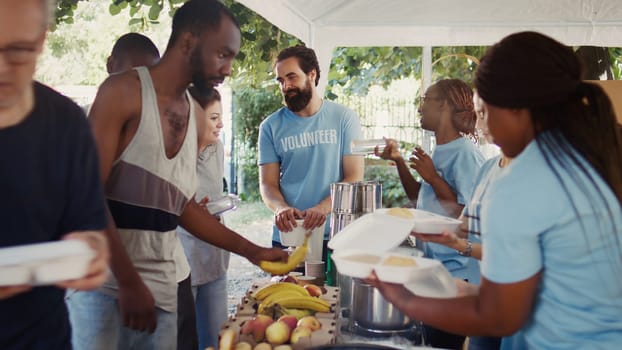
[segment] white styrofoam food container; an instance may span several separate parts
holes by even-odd
[[[427,212],[418,213],[413,209],[409,209],[413,214],[413,218],[404,218],[388,214],[386,209],[379,209],[373,213],[365,215],[356,220],[334,236],[328,243],[328,247],[334,250],[332,257],[339,273],[356,278],[368,278],[374,269],[379,279],[386,282],[403,284],[412,291],[416,291],[420,295],[439,297],[450,297],[456,295],[456,288],[451,275],[444,267],[440,261],[397,253],[391,251],[406,239],[410,233],[418,217],[424,217]],[[414,263],[401,266],[382,264],[392,257]]]
[[[453,232],[457,229],[461,222],[460,220],[440,215],[420,209],[407,209],[412,214],[412,218],[409,219],[412,223],[411,231],[424,234],[441,234],[446,231],[449,232]],[[383,209],[379,209],[375,212],[386,214],[390,210],[385,208]]]
[[[80,278],[86,274],[89,264],[95,253],[85,242],[77,240],[63,240],[52,242],[31,244],[4,248],[0,248],[0,286],[21,285],[42,285]]]

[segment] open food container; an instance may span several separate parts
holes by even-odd
[[[89,264],[95,253],[85,242],[77,240],[65,240],[56,242],[38,243],[4,248],[0,248],[0,286],[23,285],[46,285],[68,280],[82,278],[87,272]]]
[[[440,262],[436,260],[396,253],[392,250],[399,246],[408,236],[419,218],[429,219],[427,212],[411,209],[407,210],[413,214],[410,218],[392,215],[388,209],[380,209],[373,213],[363,216],[344,228],[341,232],[333,237],[328,243],[328,247],[334,250],[332,257],[340,274],[356,278],[368,278],[374,269],[379,279],[385,282],[402,284],[414,293],[422,296],[451,298],[456,295],[456,287],[452,277]],[[459,221],[451,224],[456,228]],[[442,222],[433,218],[434,223]]]

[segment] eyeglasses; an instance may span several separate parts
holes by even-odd
[[[4,55],[4,57],[9,64],[22,64],[29,63],[35,60],[39,50],[35,47],[16,47],[10,47],[0,48],[0,54]]]
[[[436,97],[424,95],[416,98],[416,102],[415,100],[416,105],[420,105],[429,100],[432,100],[439,101],[444,99],[441,97]]]

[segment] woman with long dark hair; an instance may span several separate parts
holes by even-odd
[[[610,102],[600,87],[581,81],[581,68],[577,57],[571,49],[544,35],[532,32],[523,32],[508,36],[490,48],[481,61],[475,81],[491,136],[504,154],[515,159],[490,181],[479,207],[483,246],[482,281],[477,294],[444,300],[413,296],[404,286],[382,283],[372,276],[370,282],[379,288],[386,298],[411,317],[447,331],[461,334],[506,336],[502,348],[529,349],[614,349],[622,342],[622,226],[622,143]]]

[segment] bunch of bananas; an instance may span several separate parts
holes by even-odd
[[[305,236],[304,242],[302,246],[297,247],[288,258],[287,262],[260,261],[259,267],[263,270],[274,275],[282,275],[286,274],[295,269],[298,264],[301,263],[306,256],[308,249],[308,243],[310,232],[308,232]]]
[[[285,314],[288,310],[309,310],[312,312],[330,312],[330,304],[326,301],[319,298],[310,296],[306,289],[296,284],[285,282],[276,282],[263,287],[255,292],[252,296],[259,302],[257,312],[261,314],[272,314],[274,310],[275,305],[279,304]],[[292,311],[291,312],[300,314],[302,312]]]

